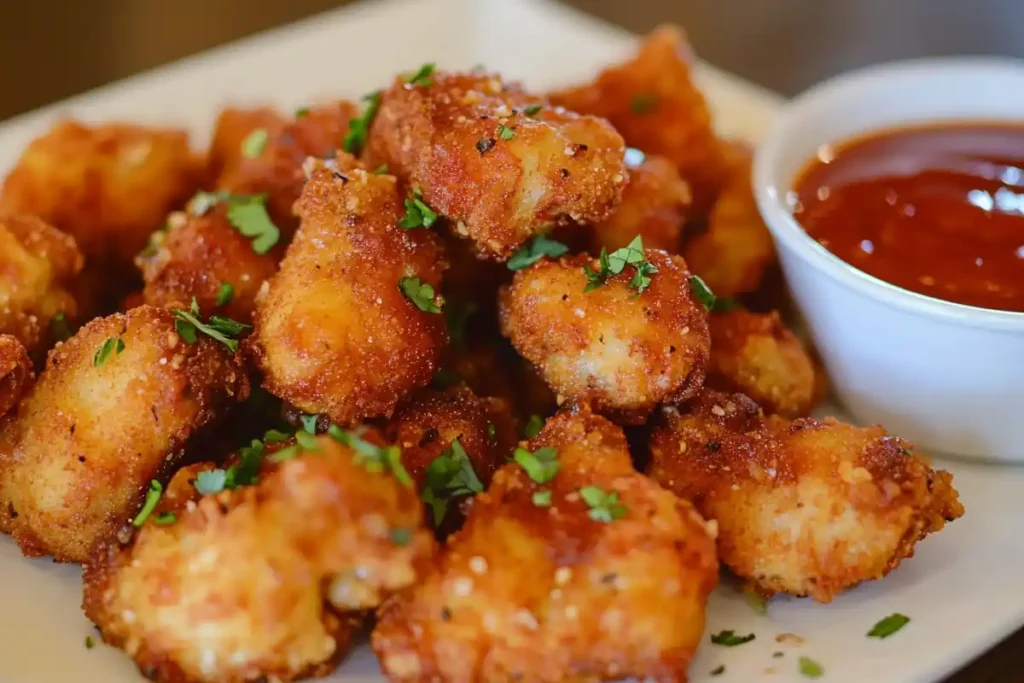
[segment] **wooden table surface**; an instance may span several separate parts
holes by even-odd
[[[569,3],[636,31],[645,31],[661,21],[675,21],[686,27],[699,54],[710,62],[785,94],[792,94],[838,71],[869,63],[916,56],[973,53],[1024,55],[1019,29],[1024,23],[1024,0],[569,0]],[[0,4],[0,119],[213,46],[345,3],[341,0],[59,0],[32,3],[7,0]],[[945,683],[1022,683],[1024,679],[1024,629],[952,677]]]

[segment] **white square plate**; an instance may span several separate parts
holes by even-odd
[[[431,60],[456,69],[483,63],[540,90],[589,76],[630,49],[631,35],[546,0],[388,0],[359,4],[213,51],[0,124],[0,169],[8,168],[31,137],[41,132],[61,113],[96,120],[116,118],[187,125],[194,131],[196,144],[205,144],[218,109],[228,102],[247,103],[273,101],[290,108],[330,94],[355,97],[386,82],[392,74]],[[755,641],[733,649],[704,644],[690,670],[693,683],[804,682],[796,667],[800,654],[822,663],[827,683],[934,683],[1024,624],[1024,542],[1024,469],[956,463],[940,463],[952,471],[967,512],[965,517],[919,546],[919,553],[885,580],[860,587],[825,606],[805,600],[773,600],[767,616],[756,615],[733,586],[722,586],[709,606],[708,634],[724,629],[756,634]],[[9,683],[63,683],[80,680],[120,683],[142,680],[128,658],[109,647],[84,648],[85,637],[95,632],[80,611],[81,588],[79,568],[23,558],[9,538],[1,537],[0,548],[0,680]],[[700,77],[723,133],[756,141],[764,132],[782,101],[777,96],[714,69],[701,67]],[[381,680],[374,656],[363,644],[329,681],[351,683]],[[913,619],[900,633],[884,641],[864,637],[877,620],[896,611]],[[803,645],[776,643],[777,634],[802,635]],[[709,672],[724,663],[725,673],[712,677]]]

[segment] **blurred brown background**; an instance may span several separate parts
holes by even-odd
[[[955,54],[998,54],[1024,57],[1024,0],[574,0],[569,3],[636,31],[645,31],[660,21],[673,20],[686,27],[699,54],[708,61],[782,93],[792,94],[833,73],[865,64],[909,57]],[[346,3],[339,0],[0,0],[0,119],[258,31]],[[954,677],[948,683],[1021,683],[1024,679],[1024,632],[1019,633]]]

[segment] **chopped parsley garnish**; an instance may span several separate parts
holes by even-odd
[[[379,166],[374,172],[375,175],[381,175],[388,174],[389,170],[388,164],[384,163]]]
[[[541,111],[543,107],[539,104],[528,105],[528,106],[524,108],[523,113],[527,116],[533,117]]]
[[[304,430],[310,434],[316,434],[318,421],[320,416],[319,414],[312,414],[310,415],[303,415],[300,420]]]
[[[750,586],[745,586],[742,591],[745,601],[757,615],[767,615],[767,599],[762,595],[758,593]]]
[[[305,107],[301,107],[295,110],[294,115],[296,119],[304,118],[308,116],[310,112],[309,108]]]
[[[910,620],[908,617],[899,613],[894,613],[878,621],[867,634],[868,637],[873,637],[883,639],[895,633],[904,627]]]
[[[642,114],[652,111],[658,106],[658,99],[656,95],[652,93],[637,93],[632,96],[630,102],[630,107],[633,113]]]
[[[228,220],[243,236],[253,238],[251,244],[254,252],[258,254],[265,254],[277,244],[280,239],[280,231],[272,221],[265,207],[266,196],[262,195],[253,195],[245,201],[230,202],[227,214]]]
[[[95,646],[95,642],[92,636],[86,636],[85,639],[85,646],[87,649],[91,649]]]
[[[233,196],[230,192],[218,191],[214,192],[198,191],[189,202],[187,207],[189,213],[195,216],[202,216],[209,212],[213,207],[222,202],[229,202]]]
[[[358,155],[365,145],[367,141],[370,126],[379,108],[381,100],[381,92],[377,90],[364,96],[363,100],[367,103],[360,117],[349,119],[349,129],[342,140],[342,148],[347,152],[354,155]]]
[[[399,289],[420,311],[437,314],[441,313],[444,302],[442,297],[436,295],[434,288],[429,283],[423,283],[419,278],[411,277],[404,277],[399,280]]]
[[[469,458],[458,438],[451,442],[449,447],[431,461],[426,470],[426,483],[421,493],[421,498],[431,509],[434,525],[439,526],[444,518],[451,498],[481,493],[484,487],[477,475]]]
[[[268,141],[269,135],[266,128],[257,128],[250,132],[244,139],[241,144],[241,153],[247,158],[255,158],[260,156],[263,152]]]
[[[200,472],[197,476],[194,482],[194,486],[198,493],[202,495],[209,495],[218,493],[224,489],[227,476],[225,470],[219,468],[217,469]]]
[[[695,275],[691,275],[689,279],[691,289],[697,299],[705,309],[706,311],[710,311],[714,309],[716,305],[716,297],[700,276]]]
[[[304,430],[300,430],[293,435],[297,443],[275,452],[268,457],[273,462],[281,462],[292,458],[303,452],[319,450],[319,445],[314,434]]]
[[[522,447],[516,447],[513,456],[514,461],[524,469],[531,480],[540,484],[544,484],[552,480],[559,470],[560,464],[557,458],[557,451],[554,447],[547,446],[538,449],[533,453]]]
[[[200,332],[224,344],[231,352],[235,352],[238,347],[237,336],[250,326],[219,316],[211,316],[207,323],[203,323],[200,318],[200,311],[195,298],[193,297],[190,310],[172,309],[175,320],[175,327],[178,333],[185,342],[190,345],[194,344],[197,339],[197,333]]]
[[[299,447],[300,445],[304,451],[313,451],[318,450],[319,446],[315,436],[313,433],[306,431],[299,431],[294,435]]]
[[[904,455],[909,457],[914,455],[913,451],[910,449],[905,447],[901,447],[900,452]]]
[[[621,503],[617,492],[606,492],[596,486],[591,486],[580,488],[580,495],[589,507],[588,516],[595,521],[606,523],[623,518],[627,512],[626,506]]]
[[[716,297],[713,309],[713,312],[718,313],[726,313],[742,307],[734,298],[724,297]]]
[[[194,482],[194,486],[200,495],[210,495],[218,493],[226,489],[231,489],[256,483],[258,479],[262,456],[265,449],[264,443],[255,438],[249,446],[239,449],[239,461],[226,470],[219,468],[199,473]]]
[[[414,73],[410,76],[406,78],[406,83],[415,86],[430,86],[432,83],[430,76],[435,72],[435,63],[425,63]]]
[[[509,271],[517,271],[525,268],[545,257],[557,258],[563,255],[568,251],[568,247],[563,243],[550,239],[543,235],[536,235],[527,243],[516,250],[506,264]]]
[[[801,656],[798,661],[799,669],[800,673],[806,677],[811,678],[818,678],[822,676],[824,672],[823,668],[817,661],[805,656]]]
[[[548,490],[544,490],[540,491],[537,491],[532,494],[532,502],[535,507],[550,507],[552,500],[552,492]]]
[[[588,281],[584,293],[604,285],[611,276],[621,274],[628,265],[635,269],[635,274],[628,284],[639,295],[648,288],[652,280],[651,276],[657,272],[657,268],[646,260],[643,248],[642,238],[638,235],[625,247],[616,250],[609,255],[603,248],[599,258],[599,270],[594,272],[588,264],[584,264],[584,271]]]
[[[291,434],[275,429],[271,429],[264,433],[263,441],[266,443],[280,443],[286,441],[291,438]]]
[[[55,341],[65,341],[70,338],[73,334],[65,312],[59,311],[50,319],[50,332]]]
[[[729,647],[737,646],[754,640],[756,635],[752,633],[742,636],[736,635],[733,630],[724,630],[716,634],[712,634],[710,639],[713,644]]]
[[[156,507],[163,493],[163,486],[158,480],[151,480],[146,495],[144,503],[140,511],[134,519],[132,523],[135,528],[141,527]]]
[[[499,125],[498,130],[498,136],[503,140],[507,141],[513,139],[515,136],[515,132],[513,128],[503,125]]]
[[[405,528],[396,528],[391,530],[390,537],[394,544],[403,547],[408,545],[412,539],[412,531]]]
[[[94,355],[93,360],[93,367],[99,367],[103,366],[112,354],[119,355],[126,347],[124,342],[120,337],[112,338],[106,339]]]
[[[448,301],[444,307],[444,313],[449,335],[453,343],[463,345],[465,344],[465,338],[466,328],[469,320],[477,310],[477,304],[471,301],[462,302],[460,301]]]
[[[158,525],[166,525],[173,524],[177,519],[176,515],[172,512],[165,512],[154,516],[153,518],[153,522]]]
[[[356,454],[356,462],[362,465],[371,472],[381,472],[390,470],[397,480],[405,486],[412,486],[413,480],[401,461],[401,449],[396,446],[379,446],[363,439],[358,431],[346,431],[333,424],[329,427],[327,435],[352,449]]]
[[[524,438],[531,439],[537,436],[544,427],[545,421],[541,416],[535,414],[531,414],[528,419],[524,429]]]
[[[234,296],[234,288],[230,283],[224,282],[219,287],[215,300],[215,305],[218,307],[222,307],[231,302]]]
[[[408,230],[418,228],[429,228],[438,220],[438,214],[429,207],[422,199],[422,194],[420,190],[415,189],[412,197],[406,198],[404,204],[406,212],[398,221],[398,225],[404,229]]]

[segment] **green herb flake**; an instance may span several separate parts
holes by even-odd
[[[515,137],[515,132],[513,128],[503,125],[498,126],[498,135],[501,139],[506,141],[511,140]]]
[[[531,439],[537,436],[544,427],[545,421],[541,416],[535,414],[531,414],[528,419],[524,431],[524,438]]]
[[[703,279],[696,275],[691,275],[689,279],[691,290],[697,299],[705,309],[707,311],[712,311],[716,305],[716,297]]]
[[[444,312],[446,324],[451,341],[455,344],[461,345],[465,345],[466,339],[465,335],[469,319],[476,313],[478,307],[476,303],[471,301],[451,301],[449,300],[444,307]]]
[[[736,299],[728,297],[715,297],[715,299],[712,312],[717,313],[725,313],[736,310],[742,307]]]
[[[356,455],[356,462],[372,472],[382,472],[389,470],[401,484],[412,487],[413,481],[401,460],[401,449],[396,446],[389,446],[381,447],[362,438],[360,430],[347,431],[332,423],[327,431],[327,435],[353,450]]]
[[[227,219],[243,236],[253,238],[251,244],[254,252],[261,255],[268,253],[280,240],[280,231],[270,218],[265,206],[266,197],[262,195],[254,195],[242,200],[230,201],[227,213]]]
[[[900,450],[901,453],[906,456],[909,457],[913,456],[914,454],[912,450],[906,447],[901,447]]]
[[[652,280],[652,275],[658,272],[656,266],[646,260],[642,239],[639,234],[625,247],[616,250],[609,255],[603,248],[599,258],[599,269],[595,272],[588,263],[584,265],[584,272],[587,278],[588,282],[583,291],[587,292],[604,285],[608,279],[623,272],[628,267],[634,267],[635,273],[627,285],[639,295],[643,293],[649,286]]]
[[[197,476],[194,482],[194,486],[197,492],[202,495],[210,495],[218,493],[224,489],[226,484],[227,474],[225,470],[218,468],[217,469],[200,472]]]
[[[119,355],[126,347],[124,341],[119,337],[114,338],[107,338],[93,356],[93,367],[102,367],[107,361],[112,354]]]
[[[806,677],[815,679],[820,677],[825,673],[823,668],[817,661],[805,656],[801,656],[798,661],[799,672]]]
[[[638,114],[645,114],[654,110],[658,104],[658,96],[652,93],[637,93],[632,96],[630,100],[630,107],[632,112]]]
[[[421,493],[422,500],[431,508],[434,525],[439,526],[443,520],[449,503],[453,498],[472,495],[482,492],[484,488],[474,469],[471,461],[458,438],[451,442],[449,446],[430,462],[425,473],[426,483]]]
[[[171,309],[175,319],[175,327],[179,335],[187,344],[192,345],[197,341],[197,333],[200,332],[225,345],[233,354],[238,348],[237,336],[250,326],[219,316],[211,316],[207,323],[203,323],[200,317],[200,311],[196,299],[193,297],[189,312],[179,309]]]
[[[429,87],[432,83],[431,76],[434,72],[436,67],[435,63],[425,63],[414,73],[406,78],[406,83],[415,86],[424,86]]]
[[[175,523],[177,520],[175,513],[171,512],[165,512],[154,516],[153,518],[153,522],[158,525],[167,525]]]
[[[552,492],[548,490],[544,490],[540,491],[537,491],[532,494],[532,502],[534,506],[543,508],[550,507],[552,502]]]
[[[389,169],[388,164],[384,163],[379,166],[374,172],[375,175],[385,175],[389,173]]]
[[[603,523],[609,523],[615,520],[623,518],[627,512],[626,506],[621,503],[617,492],[606,492],[596,486],[591,485],[580,489],[580,495],[589,507],[588,516],[595,521]]]
[[[244,139],[241,144],[241,151],[243,156],[250,159],[259,157],[263,152],[268,141],[269,135],[266,128],[257,128],[250,132]]]
[[[230,283],[224,282],[219,287],[215,300],[215,305],[218,307],[222,307],[231,302],[234,296],[234,288]]]
[[[532,104],[524,108],[523,112],[526,116],[533,117],[540,112],[543,108],[543,106],[539,104]]]
[[[61,342],[65,341],[70,338],[73,334],[65,312],[59,311],[50,319],[50,331],[54,341]]]
[[[95,645],[95,642],[92,636],[85,636],[85,647],[88,649],[93,649]]]
[[[310,113],[310,109],[307,107],[301,107],[296,109],[294,115],[295,119],[301,119],[307,117]]]
[[[297,443],[306,451],[313,451],[318,450],[319,446],[315,436],[311,433],[307,431],[298,431],[295,435]]]
[[[316,434],[317,428],[317,423],[320,417],[319,413],[318,414],[303,415],[300,420],[304,430],[310,434]]]
[[[371,124],[380,106],[381,98],[381,92],[377,90],[362,97],[366,104],[362,113],[358,118],[349,119],[349,129],[342,140],[342,148],[347,152],[353,155],[358,155],[366,144]]]
[[[227,192],[221,191],[212,192],[198,191],[189,202],[187,206],[188,212],[194,216],[202,216],[206,214],[215,206],[220,203],[229,201],[234,196]]]
[[[266,443],[281,443],[286,441],[291,438],[292,434],[275,429],[271,429],[264,433],[263,440]]]
[[[391,530],[390,537],[394,544],[403,547],[409,545],[413,536],[412,531],[406,528],[396,528]]]
[[[399,280],[399,290],[421,311],[436,314],[441,313],[443,305],[443,297],[437,296],[433,287],[417,278],[413,277],[404,277]]]
[[[734,647],[755,640],[755,634],[751,633],[743,636],[738,635],[732,630],[724,630],[716,634],[710,636],[711,643],[727,647]]]
[[[438,214],[429,207],[422,199],[422,195],[419,189],[415,189],[412,197],[404,199],[405,213],[398,221],[398,225],[404,229],[408,230],[418,228],[430,228],[438,219]]]
[[[495,426],[492,421],[487,421],[486,425],[486,429],[487,435],[490,440],[496,439],[497,435],[497,430]]]
[[[156,480],[151,480],[146,494],[144,503],[140,511],[132,522],[133,526],[137,528],[142,526],[156,507],[162,495],[164,489],[161,483]]]
[[[537,235],[524,245],[516,250],[506,264],[509,271],[519,271],[535,263],[544,257],[557,258],[567,253],[568,247],[563,243],[550,239],[543,235]]]
[[[237,463],[229,468],[226,472],[224,487],[230,489],[257,483],[261,464],[262,457],[266,447],[259,439],[254,439],[249,446],[239,449],[239,459]]]
[[[894,613],[878,621],[867,634],[867,636],[882,639],[889,637],[904,627],[910,621],[909,617],[899,613]]]
[[[767,599],[762,595],[757,592],[749,585],[744,587],[742,592],[745,601],[754,613],[760,615],[767,615]]]
[[[516,448],[513,455],[513,460],[523,468],[531,480],[540,484],[545,484],[552,480],[559,470],[560,464],[557,458],[557,449],[549,446],[540,448],[532,453],[526,449],[521,447]]]

